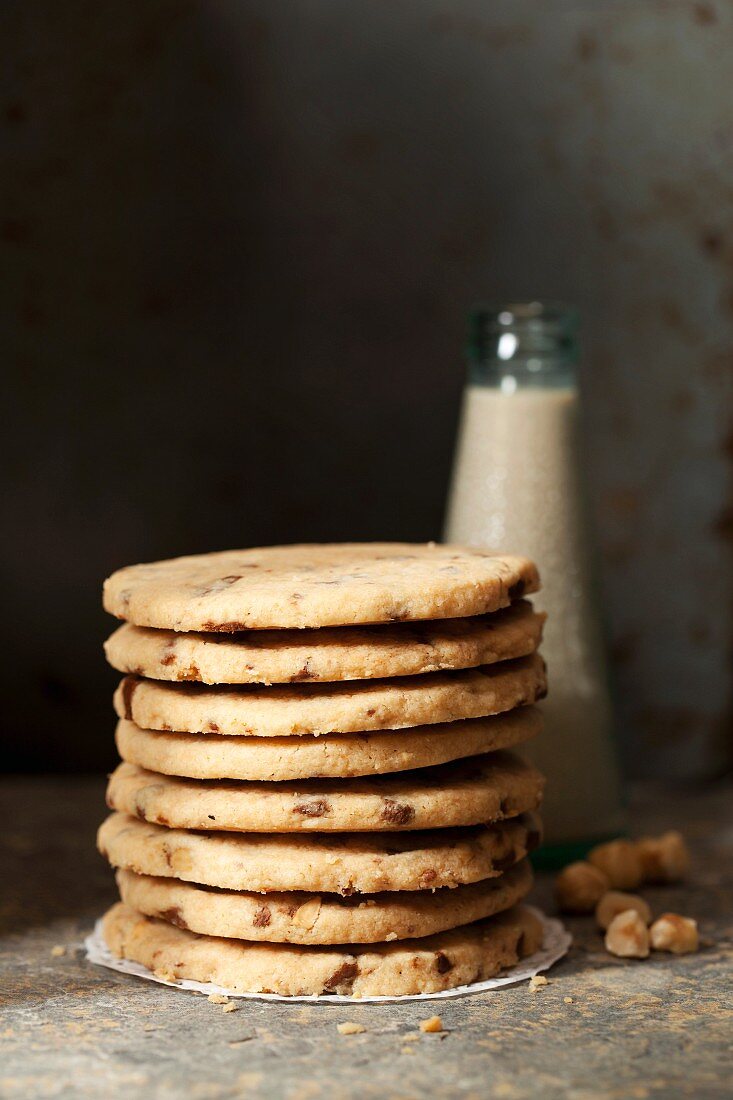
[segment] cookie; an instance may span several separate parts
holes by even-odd
[[[295,996],[329,993],[357,996],[398,996],[441,991],[493,977],[541,947],[543,927],[533,913],[521,906],[488,919],[425,938],[350,950],[321,946],[277,945],[201,936],[139,913],[119,902],[103,918],[103,935],[112,955],[142,964],[166,980],[186,979],[211,983],[236,992],[267,992]]]
[[[528,854],[541,840],[537,818],[530,814],[490,826],[402,833],[340,834],[256,834],[194,833],[147,823],[116,812],[101,825],[98,835],[98,849],[114,867],[152,876],[179,879],[224,889],[257,892],[302,891],[344,894],[429,889],[466,884],[499,875]]]
[[[117,724],[116,743],[122,759],[151,771],[200,779],[287,780],[327,776],[350,777],[389,773],[430,766],[520,744],[537,735],[542,727],[542,713],[535,707],[522,707],[502,715],[395,731],[339,735],[268,738],[251,737],[241,738],[144,730],[124,719]]]
[[[499,752],[430,768],[362,779],[314,779],[285,782],[203,781],[153,773],[126,762],[118,766],[107,786],[107,803],[110,808],[156,824],[182,829],[268,833],[291,832],[372,832],[454,827],[494,822],[539,808],[544,782],[542,775],[531,765],[511,753]]]
[[[450,890],[384,893],[347,899],[338,895],[303,893],[270,893],[264,898],[261,894],[221,891],[168,879],[137,875],[122,869],[116,873],[122,901],[139,912],[200,934],[238,939],[304,944],[364,944],[431,935],[505,911],[526,896],[533,882],[529,860],[524,860],[500,876]]]
[[[324,685],[253,687],[206,687],[198,684],[170,683],[126,677],[115,692],[114,703],[118,716],[133,721],[141,728],[197,733],[216,733],[228,736],[286,736],[308,734],[345,733],[400,728],[487,716],[508,711],[542,697],[547,689],[543,658],[535,654],[515,661],[466,670],[435,673],[422,676]]]
[[[299,631],[249,631],[234,635],[183,633],[122,624],[104,644],[109,663],[120,672],[166,681],[191,681],[209,684],[264,684],[355,680],[408,675],[479,666],[528,655],[539,647],[545,615],[534,611],[529,602],[521,600],[494,614],[473,618],[361,627],[328,628]]]
[[[537,569],[528,559],[461,547],[431,544],[365,543],[282,546],[212,553],[132,566],[119,570],[105,581],[103,603],[107,611],[136,625],[184,631],[222,631],[230,633],[250,629],[312,628],[409,620],[460,618],[494,611],[539,588]]]

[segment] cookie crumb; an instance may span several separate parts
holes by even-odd
[[[564,1003],[566,1004],[570,1004],[574,1003],[572,997],[567,996],[563,998]]]
[[[415,1055],[415,1048],[412,1046],[402,1046],[400,1049],[400,1053],[404,1054]]]
[[[385,935],[385,941],[390,942],[399,938],[396,932],[391,932]]]
[[[229,1004],[229,998],[225,995],[213,993],[208,996],[208,1002],[213,1004],[220,1005],[225,1005]]]
[[[438,1033],[443,1031],[443,1025],[441,1017],[437,1016],[433,1016],[424,1020],[420,1021],[419,1026],[420,1031],[424,1033]]]
[[[353,1035],[363,1033],[367,1030],[365,1027],[354,1022],[347,1021],[337,1025],[337,1031],[342,1035]]]
[[[420,1032],[409,1032],[402,1037],[403,1042],[408,1043],[415,1042],[419,1041],[421,1036]]]
[[[535,992],[540,988],[550,984],[549,980],[544,976],[539,974],[532,977],[529,982],[529,988],[531,992]]]
[[[66,947],[62,945],[54,945],[51,950],[51,955],[54,957],[63,957],[66,953]]]
[[[237,1011],[239,1007],[235,1003],[231,1001],[224,1005],[222,1011],[225,1013],[229,1013]]]

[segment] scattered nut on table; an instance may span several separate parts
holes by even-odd
[[[421,1032],[430,1033],[436,1033],[444,1031],[441,1017],[437,1016],[433,1016],[419,1022],[419,1028]]]
[[[605,893],[596,906],[595,917],[600,928],[607,929],[614,917],[620,913],[634,909],[648,926],[652,918],[651,909],[645,900],[637,895],[613,890]]]
[[[612,888],[624,890],[637,888],[641,883],[643,878],[642,859],[635,843],[629,840],[619,839],[594,847],[588,854],[589,863],[605,874]]]
[[[566,866],[559,874],[555,882],[555,890],[558,906],[562,911],[574,913],[585,913],[592,912],[600,899],[609,890],[610,882],[605,873],[589,863],[582,861],[577,861]]]
[[[357,1023],[349,1021],[348,1021],[337,1024],[337,1031],[342,1035],[353,1035],[363,1033],[367,1030],[365,1027]]]
[[[636,910],[627,910],[616,915],[611,921],[606,932],[605,941],[606,949],[612,954],[620,957],[631,958],[647,958],[650,952],[650,936],[645,922]]]
[[[664,913],[653,923],[650,929],[650,936],[651,946],[656,950],[666,951],[676,954],[683,954],[695,952],[699,947],[699,939],[697,923],[694,919],[685,917],[674,913]]]
[[[676,831],[669,831],[661,836],[640,838],[636,843],[641,861],[644,880],[648,882],[677,882],[686,876],[690,866],[690,854],[682,835]]]

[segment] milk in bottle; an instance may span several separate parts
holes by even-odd
[[[548,778],[543,812],[547,842],[562,857],[594,841],[620,832],[623,826],[620,785],[613,743],[613,720],[583,486],[576,364],[576,315],[561,307],[532,303],[475,311],[472,317],[469,378],[465,393],[447,517],[446,541],[528,554],[539,566],[543,587],[533,602],[548,613],[543,651],[548,667],[549,694],[544,704],[545,733],[526,751]]]

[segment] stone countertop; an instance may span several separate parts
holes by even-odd
[[[80,943],[115,894],[112,875],[94,849],[94,831],[103,814],[103,782],[97,778],[5,778],[0,789],[2,899],[0,903],[0,1096],[13,1100],[41,1097],[153,1097],[162,1099],[259,1097],[310,1100],[321,1097],[570,1098],[729,1097],[733,1068],[733,787],[723,784],[699,794],[640,788],[632,801],[633,834],[680,827],[692,845],[695,865],[688,885],[644,890],[655,912],[674,910],[699,918],[704,946],[699,954],[679,958],[659,954],[646,961],[624,961],[607,955],[590,918],[567,921],[576,939],[568,957],[550,971],[550,984],[531,993],[526,983],[492,993],[441,1002],[350,1006],[237,1001],[237,1011],[226,1013],[202,997],[116,974],[86,963]],[[405,1041],[421,1019],[438,1011],[447,1033]],[[335,1025],[348,1019],[366,1027],[364,1034],[341,1036]],[[541,877],[534,896],[541,904],[549,898],[549,881]]]

